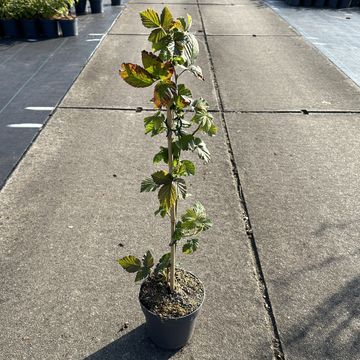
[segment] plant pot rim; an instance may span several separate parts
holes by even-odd
[[[190,313],[187,314],[183,316],[177,317],[162,317],[155,313],[151,311],[144,305],[142,303],[140,299],[140,295],[141,289],[144,283],[147,279],[146,279],[141,283],[138,298],[140,304],[143,309],[146,309],[147,312],[151,314],[164,321],[171,320],[178,320],[183,319],[189,317],[195,313],[202,307],[205,300],[206,294],[205,287],[203,283],[200,279],[200,278],[190,271],[186,270],[182,268],[175,268],[181,270],[182,270],[190,274],[196,278],[197,279],[198,279],[202,286],[203,290],[203,297],[201,302],[197,308]]]

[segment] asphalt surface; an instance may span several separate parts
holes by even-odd
[[[360,278],[359,253],[359,168],[360,90],[348,77],[263,3],[249,0],[217,1],[206,0],[169,7],[177,17],[191,10],[202,51],[199,60],[204,68],[205,84],[188,77],[188,85],[211,102],[220,134],[207,142],[214,159],[208,166],[198,164],[197,175],[190,184],[192,198],[204,203],[214,223],[195,256],[179,257],[181,265],[197,274],[205,282],[206,300],[192,342],[180,351],[168,352],[157,348],[146,338],[143,317],[137,301],[138,288],[131,277],[120,269],[115,260],[130,253],[140,256],[147,248],[158,254],[165,251],[168,226],[152,216],[158,200],[151,194],[139,194],[139,182],[153,171],[152,156],[162,142],[143,135],[142,118],[149,113],[148,92],[134,90],[119,80],[118,69],[121,61],[140,61],[140,51],[147,38],[138,24],[138,4],[130,3],[99,47],[37,139],[1,191],[0,202],[0,296],[1,352],[6,359],[225,359],[280,359],[355,360],[360,352],[359,336]],[[228,14],[226,27],[218,14]],[[152,6],[152,0],[141,5]]]
[[[88,15],[78,16],[79,26],[79,36],[36,41],[20,40],[16,41],[7,39],[0,40],[0,75],[2,79],[2,84],[0,94],[0,187],[2,187],[9,175],[33,140],[34,140],[54,109],[71,86],[73,82],[118,15],[122,8],[110,6],[111,0],[106,0],[103,14],[91,14],[88,8]]]

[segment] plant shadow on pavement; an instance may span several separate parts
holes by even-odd
[[[360,275],[350,280],[335,293],[330,296],[312,310],[308,314],[302,321],[285,331],[284,334],[287,333],[282,340],[286,356],[286,350],[296,358],[300,359],[355,360],[360,352]]]
[[[84,360],[143,360],[166,360],[171,358],[176,353],[182,350],[163,350],[154,345],[146,335],[145,326],[144,324],[125,334],[121,337],[94,353],[85,358]]]

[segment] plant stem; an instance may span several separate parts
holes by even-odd
[[[173,116],[172,111],[169,106],[167,109],[167,124],[169,129],[167,138],[168,140],[168,159],[169,173],[171,173],[173,166],[172,142],[172,131],[171,131],[173,124]],[[176,244],[172,244],[171,247],[170,270],[170,291],[174,291],[176,285],[175,282],[175,274],[176,252]],[[171,227],[171,239],[170,243],[173,243],[172,238],[175,231],[176,217],[176,209],[177,199],[175,203],[170,209]]]

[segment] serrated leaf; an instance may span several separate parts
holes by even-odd
[[[157,12],[150,8],[149,8],[139,13],[141,14],[140,15],[141,19],[143,25],[147,28],[155,28],[160,27],[160,21],[159,16],[157,13]]]
[[[155,105],[157,108],[161,108],[163,106],[167,107],[170,106],[176,93],[176,86],[174,82],[170,81],[159,81],[156,85],[154,91],[154,96],[153,101]]]
[[[175,70],[171,62],[163,62],[159,57],[152,53],[151,53],[144,50],[142,52],[142,59],[143,65],[146,71],[154,77],[154,78],[164,80],[164,81],[169,80],[172,76]]]
[[[181,31],[182,32],[184,32],[185,31],[186,23],[184,18],[182,17],[181,17],[177,18],[177,19],[173,21],[172,28],[173,29],[175,28]]]
[[[157,113],[151,116],[144,118],[145,134],[147,134],[151,132],[151,136],[154,136],[159,134],[165,131],[166,130],[165,119],[165,115],[158,111]]]
[[[211,160],[211,156],[209,151],[207,148],[205,143],[199,138],[195,138],[194,143],[195,141],[196,147],[196,148],[199,158],[205,161],[206,163],[210,161]]]
[[[177,142],[177,144],[180,148],[181,149],[185,151],[190,150],[194,151],[196,147],[195,140],[194,136],[190,134],[186,134],[186,135],[181,136]]]
[[[176,188],[176,193],[184,199],[186,198],[187,190],[187,188],[185,180],[181,178],[177,178],[175,179],[174,179],[173,183]]]
[[[161,150],[154,156],[153,161],[154,163],[158,163],[162,161],[167,164],[168,162],[168,148],[162,147],[160,147]]]
[[[167,36],[167,33],[161,28],[156,28],[158,29],[154,29],[150,34],[148,38],[148,42],[149,41],[152,43],[159,43],[161,40]]]
[[[182,42],[183,46],[183,54],[186,60],[187,67],[193,64],[194,64],[198,56],[199,52],[199,47],[198,42],[194,35],[190,33],[186,33]]]
[[[171,253],[166,253],[160,258],[158,263],[155,268],[154,272],[157,274],[158,274],[163,271],[170,266]]]
[[[201,98],[200,98],[193,101],[192,105],[194,108],[195,112],[199,112],[203,111],[207,112],[209,105],[205,99]]]
[[[152,174],[151,176],[154,181],[157,185],[162,185],[171,183],[172,179],[171,175],[167,172],[163,170],[161,170]]]
[[[159,186],[159,185],[155,183],[155,181],[151,178],[147,178],[141,182],[141,185],[140,192],[146,192],[155,191]]]
[[[141,263],[139,259],[134,256],[130,255],[128,256],[126,256],[118,260],[118,262],[127,272],[132,273],[139,271],[141,267]]]
[[[209,229],[212,225],[211,221],[206,215],[204,207],[201,203],[197,202],[192,208],[187,209],[185,213],[181,218],[180,224],[182,235],[183,237],[189,236],[193,236],[201,232],[201,231],[205,231]]]
[[[151,74],[146,71],[145,69],[138,65],[129,63],[123,63],[121,66],[120,75],[123,80],[133,87],[142,88],[150,86],[154,83],[154,79],[152,78]]]
[[[206,111],[197,111],[193,117],[191,121],[199,125],[201,130],[209,134],[211,128],[213,124],[213,116],[209,113]]]
[[[179,84],[177,87],[177,91],[178,95],[176,97],[176,103],[177,107],[181,108],[181,109],[191,104],[192,102],[191,96],[192,96],[190,89],[186,88],[187,87],[183,84]]]
[[[144,255],[142,259],[143,265],[144,268],[148,268],[150,269],[154,264],[154,260],[152,255],[150,251],[148,250],[145,255]]]
[[[136,275],[135,282],[136,282],[140,281],[144,279],[149,275],[150,275],[150,269],[148,268],[144,268],[144,267],[142,268],[138,271]]]
[[[164,184],[160,189],[158,194],[158,198],[162,207],[168,211],[175,203],[177,199],[177,195],[176,188],[172,183],[167,183],[169,184]]]
[[[215,124],[212,124],[208,132],[209,137],[210,136],[212,136],[216,135],[218,129],[217,128]]]
[[[196,251],[198,247],[199,241],[198,239],[189,239],[183,246],[182,250],[184,254],[191,254]]]
[[[184,166],[185,174],[188,175],[195,175],[195,164],[189,160],[182,160],[181,162],[181,166]]]
[[[160,19],[161,26],[166,30],[168,30],[172,27],[173,23],[173,17],[168,7],[166,6],[165,6],[162,11]]]

